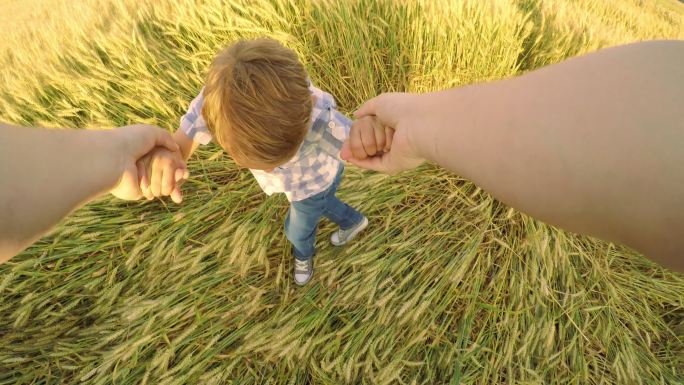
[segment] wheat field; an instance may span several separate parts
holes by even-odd
[[[0,268],[0,384],[684,384],[684,279],[628,249],[547,226],[500,203],[472,183],[429,164],[390,178],[348,166],[339,196],[368,215],[371,225],[361,238],[343,249],[334,248],[326,242],[334,227],[326,221],[319,231],[315,279],[302,289],[291,278],[292,258],[282,228],[288,204],[283,196],[266,197],[246,170],[241,170],[215,144],[201,149],[189,163],[191,178],[184,186],[185,200],[179,207],[167,200],[128,203],[105,196],[77,211],[32,247]],[[200,89],[207,66],[218,49],[240,37],[270,36],[297,50],[315,84],[334,95],[345,114],[382,91],[427,91],[508,77],[605,47],[647,39],[684,39],[684,5],[676,1],[602,0],[351,0],[347,1],[279,0],[262,1],[0,0],[0,21],[4,29],[0,45],[0,120],[14,124],[95,129],[145,121],[174,131],[189,102]]]

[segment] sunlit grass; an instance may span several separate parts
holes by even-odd
[[[181,207],[166,201],[126,203],[105,197],[76,212],[49,236],[0,269],[0,383],[184,384],[188,383],[437,384],[674,384],[684,381],[684,279],[621,247],[553,229],[504,206],[468,181],[428,165],[392,178],[347,167],[340,197],[365,213],[372,220],[368,231],[350,246],[338,250],[326,243],[333,226],[326,223],[320,231],[315,279],[305,288],[296,288],[291,277],[291,257],[282,229],[287,202],[283,197],[266,197],[246,170],[240,170],[217,146],[201,149],[189,164],[192,175]],[[684,38],[684,6],[673,2],[587,0],[413,1],[373,0],[326,2],[311,0],[235,1],[183,1],[166,3],[99,0],[90,2],[49,4],[45,24],[22,24],[0,46],[6,53],[0,59],[0,119],[17,124],[93,128],[148,121],[174,131],[188,103],[200,89],[207,65],[218,49],[238,37],[273,36],[299,52],[315,84],[337,96],[341,109],[346,113],[381,91],[426,91],[507,77],[603,47],[650,38]]]

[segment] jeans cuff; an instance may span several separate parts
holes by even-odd
[[[354,212],[358,215],[354,215],[354,217],[356,217],[351,226],[345,227],[340,226],[340,229],[345,230],[351,229],[352,228],[360,224],[363,220],[364,216],[361,214],[357,212]]]
[[[297,249],[293,247],[292,250],[293,256],[294,254],[295,259],[302,261],[306,261],[312,259],[315,253],[312,253],[310,256],[306,257],[297,251]]]

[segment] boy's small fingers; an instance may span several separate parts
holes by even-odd
[[[375,134],[372,127],[368,129],[361,131],[361,135],[363,147],[364,151],[367,156],[374,156],[377,151],[377,146],[375,138]]]
[[[142,192],[145,197],[151,197],[152,195],[150,189],[150,183],[148,178],[146,176],[142,182],[141,181],[141,186],[140,188]]]
[[[161,193],[164,197],[170,195],[173,190],[175,185],[174,181],[175,171],[170,165],[164,168],[162,179]]]
[[[136,165],[138,176],[138,181],[140,189],[143,190],[145,187],[147,181],[146,180],[146,172],[144,163],[142,161],[138,161],[137,163],[136,161]]]
[[[150,187],[151,193],[154,197],[160,197],[161,193],[163,174],[163,167],[157,162],[153,162],[152,171],[152,175],[150,183]]]
[[[178,204],[182,203],[183,197],[182,198],[182,193],[179,186],[176,186],[171,193],[171,198],[174,203]]]
[[[186,172],[187,171],[181,168],[179,168],[175,170],[175,172],[174,179],[176,183],[180,182],[184,177]]]
[[[151,200],[155,198],[151,191],[149,177],[146,176],[145,182],[145,186],[141,187],[141,191],[143,195],[147,200]]]
[[[176,179],[175,188],[179,190],[180,190],[180,186],[182,186],[189,177],[189,173],[187,169],[183,168],[184,169],[178,169],[176,170],[175,181]]]
[[[152,193],[150,188],[148,186],[147,188],[142,190],[143,194],[148,201],[154,199],[154,195]]]
[[[139,161],[137,164],[138,168],[140,188],[142,194],[148,201],[155,197],[151,194],[150,185],[150,178],[147,172],[147,162]]]
[[[373,127],[374,132],[376,141],[376,152],[383,152],[387,145],[386,131],[384,126],[383,126],[377,122],[374,122]]]
[[[352,157],[358,159],[366,159],[367,155],[363,145],[362,135],[360,130],[354,127],[350,132],[348,140],[350,144],[351,154]]]

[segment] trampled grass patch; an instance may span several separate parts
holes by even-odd
[[[296,288],[291,279],[291,257],[282,229],[287,202],[283,197],[265,197],[249,173],[240,169],[214,145],[201,149],[189,164],[192,174],[181,207],[167,201],[125,202],[105,197],[77,211],[48,236],[0,269],[0,384],[59,383],[117,384],[346,384],[672,384],[684,382],[684,279],[625,248],[551,228],[499,203],[470,182],[430,165],[391,178],[348,166],[339,196],[368,215],[372,226],[358,241],[340,250],[326,243],[333,226],[326,223],[320,230],[315,278],[306,288]],[[240,37],[271,36],[299,52],[315,84],[337,96],[341,109],[347,113],[380,91],[427,91],[507,77],[607,46],[653,38],[684,38],[684,6],[675,2],[580,0],[395,1],[389,0],[319,1],[313,0],[136,2],[120,0],[58,2],[31,0],[32,25],[3,14],[13,32],[0,45],[0,119],[17,124],[61,127],[100,128],[147,121],[175,131],[178,119],[199,89],[208,64],[217,49]]]

